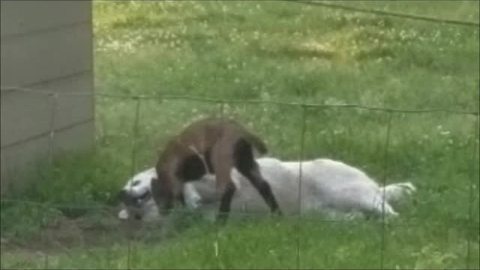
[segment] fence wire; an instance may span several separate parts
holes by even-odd
[[[133,127],[132,125],[133,138],[131,148],[131,167],[130,172],[133,176],[137,169],[137,139],[139,132],[140,114],[142,102],[146,100],[171,101],[179,100],[186,101],[194,101],[219,105],[219,113],[221,117],[225,117],[225,106],[233,104],[257,105],[266,104],[293,107],[301,110],[299,153],[298,213],[290,215],[284,213],[283,217],[287,219],[295,219],[296,244],[295,265],[297,269],[301,269],[301,223],[309,219],[324,223],[352,223],[350,219],[331,219],[314,217],[302,214],[302,185],[303,167],[302,162],[305,156],[305,141],[307,126],[307,110],[312,108],[319,109],[335,108],[349,110],[356,109],[381,112],[387,114],[387,120],[383,153],[383,170],[382,183],[385,187],[388,175],[390,139],[391,135],[392,121],[394,114],[429,114],[442,113],[471,116],[476,117],[473,145],[478,137],[479,119],[479,112],[444,108],[433,108],[419,109],[366,106],[361,104],[327,104],[273,100],[242,100],[169,94],[149,95],[130,95],[95,92],[56,92],[12,86],[0,89],[2,94],[9,92],[22,92],[37,95],[48,95],[51,106],[49,126],[49,161],[53,164],[55,152],[55,137],[59,96],[98,97],[135,101]],[[479,23],[420,16],[409,14],[367,9],[327,2],[311,1],[297,1],[285,0],[286,2],[330,8],[354,12],[368,13],[373,15],[386,16],[444,24],[479,28]],[[24,204],[44,208],[93,209],[113,216],[119,207],[103,205],[67,204],[60,204],[2,198],[1,204]],[[452,227],[457,226],[468,227],[469,231],[478,230],[479,224],[474,224],[474,190],[476,185],[475,174],[478,166],[477,153],[478,149],[474,146],[472,158],[473,169],[469,187],[468,224],[447,224]],[[393,224],[388,223],[385,216],[385,189],[383,189],[382,207],[380,251],[380,269],[385,269],[385,252],[387,244],[385,233],[388,227],[403,226],[407,227],[416,226],[416,222],[405,221]],[[137,240],[135,236],[136,227],[129,223],[127,227],[127,235],[126,268],[131,269],[135,268],[132,257],[134,253],[134,244]],[[221,230],[215,222],[215,240],[212,247],[216,263],[218,268],[225,268],[220,259],[221,255],[220,236]],[[471,239],[468,238],[465,264],[466,268],[470,268],[470,260],[472,256]],[[44,252],[43,269],[49,269],[50,265],[48,253]],[[249,217],[264,215],[262,213],[240,212],[234,214]],[[445,227],[445,224],[429,224],[430,227]],[[109,264],[110,266],[112,257],[111,249],[108,249]],[[173,211],[189,213],[189,210],[176,209]],[[43,241],[47,241],[46,236],[42,235]]]
[[[478,147],[474,147],[472,153],[472,158],[471,156],[473,167],[472,165],[471,177],[471,181],[469,186],[468,209],[468,219],[470,224],[473,224],[474,220],[474,209],[473,204],[475,203],[474,192],[475,187],[480,188],[478,185],[480,184],[480,180],[477,176],[477,183],[475,183],[475,175],[478,171],[479,162],[477,158],[479,149]],[[467,244],[466,269],[470,269],[471,247],[471,242],[469,236]],[[473,138],[473,142],[477,138],[479,138],[479,127],[480,129],[479,120],[478,114],[473,126],[475,135]],[[480,231],[480,228],[476,228],[476,232]],[[472,143],[475,145],[475,142]]]
[[[98,211],[107,215],[116,215],[119,209],[118,206],[105,205],[101,204],[96,205],[80,204],[56,203],[52,203],[36,201],[9,199],[8,198],[0,200],[7,207],[10,205],[24,204],[33,207],[48,209],[64,208],[67,209],[85,209]],[[349,216],[340,219],[336,218],[327,218],[323,217],[319,220],[319,216],[304,215],[301,216],[305,220],[313,220],[326,223],[351,223],[353,218]],[[400,227],[409,227],[417,225],[417,221],[405,219],[399,222],[391,223],[385,222],[385,226]],[[266,215],[264,211],[251,211],[247,212],[235,212],[236,216],[247,218],[250,217],[258,217]],[[173,213],[184,214],[188,214],[192,213],[192,210],[179,208],[180,209],[171,210],[170,214]],[[442,219],[437,221],[451,221],[448,225],[453,227],[460,226],[465,226],[465,224],[458,224],[455,219],[447,220]],[[297,219],[300,215],[297,213],[293,214],[283,214],[281,218],[292,219]],[[470,225],[471,228],[478,228],[480,224],[476,224],[473,220]],[[440,227],[445,227],[445,224],[428,224],[433,227],[437,226]],[[381,219],[378,224],[382,225]]]
[[[302,192],[303,184],[302,186],[303,180],[303,161],[305,157],[305,140],[307,117],[307,109],[304,105],[301,108],[301,118],[300,139],[299,146],[300,144],[299,155],[298,160],[300,160],[299,169],[299,179],[297,199],[298,209],[298,216],[296,226],[296,244],[297,248],[296,257],[296,265],[297,269],[301,269],[301,262],[300,245],[301,243],[300,238],[301,234],[302,214]]]
[[[53,159],[54,150],[55,146],[54,144],[55,140],[55,133],[56,127],[55,129],[56,122],[56,118],[58,102],[58,93],[52,93],[50,94],[49,94],[51,106],[50,124],[49,131],[49,155],[48,153],[49,161],[50,165],[52,165],[54,160]]]
[[[116,98],[126,100],[130,100],[134,99],[145,100],[171,101],[175,100],[190,101],[219,104],[247,104],[258,105],[262,104],[269,105],[276,105],[294,107],[301,107],[322,109],[331,108],[346,108],[385,112],[414,114],[431,113],[438,113],[442,112],[451,114],[468,115],[477,116],[479,111],[467,111],[454,109],[440,108],[415,109],[405,108],[380,107],[357,104],[326,104],[302,102],[293,102],[278,100],[247,99],[243,100],[237,99],[227,99],[199,96],[177,95],[170,94],[148,95],[129,95],[121,94],[99,93],[86,92],[77,92],[63,93],[60,95],[71,96],[92,96],[110,98]],[[16,91],[44,95],[51,95],[52,91],[32,89],[21,87],[5,87],[0,90],[3,92],[12,92]]]
[[[389,157],[388,150],[390,146],[390,140],[392,120],[392,114],[390,111],[387,115],[388,119],[387,121],[385,141],[384,145],[383,164],[383,172],[384,174],[382,178],[382,186],[386,187],[388,175]],[[386,243],[385,230],[386,219],[385,214],[385,207],[386,197],[385,192],[387,191],[383,187],[382,192],[382,218],[381,227],[382,229],[380,251],[380,269],[384,269],[384,260]]]
[[[436,23],[441,24],[447,24],[459,26],[474,27],[479,28],[480,24],[475,22],[464,21],[448,19],[444,19],[432,17],[427,17],[423,16],[404,13],[393,12],[373,9],[360,8],[356,6],[348,6],[330,2],[322,1],[293,0],[282,0],[286,2],[307,5],[329,8],[354,12],[370,14],[379,16],[383,16],[396,17],[402,19],[406,19]]]
[[[134,99],[135,105],[133,114],[134,118],[132,132],[133,136],[132,141],[131,152],[131,156],[130,175],[132,176],[136,173],[137,167],[137,142],[140,120],[140,113],[141,101],[135,97]],[[128,223],[128,230],[127,234],[128,240],[127,249],[127,253],[126,260],[127,258],[126,266],[127,264],[127,269],[131,269],[132,253],[132,241],[135,240],[134,233],[135,231],[131,223]],[[130,193],[133,187],[130,185]]]
[[[475,116],[476,120],[474,127],[478,129],[478,112],[453,110],[437,108],[418,109],[399,109],[372,107],[356,104],[327,105],[323,104],[286,102],[266,100],[233,101],[204,97],[187,97],[187,101],[199,101],[209,104],[213,103],[217,106],[220,117],[225,117],[225,106],[242,103],[249,104],[271,104],[292,107],[296,107],[300,113],[299,156],[300,164],[299,168],[298,197],[298,214],[288,215],[284,213],[284,219],[295,219],[295,243],[297,251],[295,255],[295,268],[302,269],[301,256],[301,242],[302,237],[301,224],[305,221],[312,220],[323,223],[352,223],[350,219],[334,219],[311,217],[302,214],[303,165],[302,161],[305,157],[305,143],[307,127],[307,110],[314,108],[319,109],[336,108],[344,110],[353,110],[362,109],[372,111],[379,111],[385,114],[387,118],[385,129],[385,140],[383,148],[383,174],[381,178],[382,185],[386,186],[388,176],[390,143],[393,118],[394,114],[409,113],[417,114],[432,113],[444,113],[469,116]],[[108,95],[91,93],[89,95],[102,97],[127,99],[134,102],[132,130],[130,175],[134,175],[137,170],[137,141],[139,134],[142,102],[151,99],[158,100],[160,97],[131,95]],[[18,91],[36,94],[48,95],[52,109],[50,121],[49,144],[49,160],[53,161],[55,153],[54,147],[55,143],[56,115],[58,111],[58,100],[64,93],[24,88],[2,88],[2,92]],[[1,200],[2,204],[14,204],[21,203],[44,208],[93,209],[112,216],[118,210],[118,207],[102,205],[66,204],[60,204],[10,199],[6,198]],[[406,220],[400,223],[389,224],[385,215],[385,200],[382,200],[382,213],[380,225],[379,265],[380,269],[385,269],[385,254],[387,245],[386,232],[389,227],[406,227],[417,226],[416,222]],[[137,228],[135,223],[127,223],[126,269],[135,269],[134,260],[137,239],[135,235]],[[478,230],[479,224],[474,224],[473,212],[475,177],[475,173],[472,169],[472,180],[469,187],[469,197],[468,214],[469,224],[448,224],[449,227],[462,226],[467,227],[469,231]],[[222,243],[220,239],[221,229],[215,224],[215,239],[211,248],[218,268],[224,268],[222,261]],[[470,237],[467,244],[466,259],[465,266],[470,268],[471,252],[471,241]],[[258,217],[263,213],[247,212],[241,212],[234,215],[249,217]],[[182,96],[173,96],[163,95],[161,100],[184,100]],[[44,259],[43,267],[47,270],[50,265],[48,253],[43,253]],[[477,148],[475,148],[472,155],[473,168],[475,169]],[[430,224],[430,226],[444,228],[447,224]],[[473,140],[473,145],[478,135],[478,130]],[[46,236],[42,236],[45,242],[49,241]],[[85,92],[76,96],[87,96]],[[385,198],[385,189],[381,197]],[[181,213],[181,208],[174,211]],[[106,255],[111,256],[111,251]],[[71,95],[71,93],[65,93],[65,95]]]

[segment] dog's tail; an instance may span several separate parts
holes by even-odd
[[[253,146],[257,151],[260,155],[265,155],[268,151],[266,144],[257,136],[253,134],[249,133],[248,132],[245,136],[245,138],[249,143],[253,145]]]
[[[390,202],[394,202],[398,201],[402,199],[407,195],[410,195],[416,191],[415,187],[412,183],[408,182],[404,182],[400,183],[397,183],[391,184],[381,188],[381,192],[383,193],[384,191],[386,201]]]

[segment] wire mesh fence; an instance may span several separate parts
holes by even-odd
[[[294,139],[299,145],[298,160],[305,160],[305,142],[309,111],[322,110],[329,108],[345,110],[356,110],[379,111],[386,116],[382,158],[382,174],[380,178],[381,185],[386,186],[389,178],[389,148],[391,144],[392,127],[394,123],[392,115],[397,114],[412,114],[439,113],[456,114],[467,117],[475,117],[474,128],[478,128],[478,112],[443,110],[445,109],[433,109],[415,110],[369,107],[352,104],[348,105],[335,105],[288,103],[265,101],[265,103],[272,103],[276,106],[292,107],[298,110],[300,120],[298,127],[298,139]],[[299,215],[284,215],[284,219],[295,221],[293,237],[290,242],[297,246],[294,267],[299,269],[306,267],[302,263],[301,247],[302,243],[302,224],[309,220],[322,223],[332,224],[347,224],[353,221],[324,218],[320,219],[301,214],[302,200],[302,166],[299,166],[299,182],[297,207]],[[142,103],[153,97],[123,96],[110,96],[101,98],[120,98],[128,100],[133,104],[133,122],[131,126],[132,134],[130,146],[126,145],[130,150],[130,175],[134,175],[138,170],[138,160],[137,156],[139,151],[137,143],[142,117],[141,113]],[[100,211],[104,215],[109,215],[113,217],[118,208],[101,205],[86,205],[50,204],[41,202],[18,200],[11,200],[6,198],[1,200],[3,204],[28,204],[46,208],[77,209],[83,209]],[[124,266],[128,269],[135,268],[135,258],[138,254],[136,245],[141,242],[141,237],[135,234],[138,230],[138,223],[128,223],[123,231],[126,238],[126,257]],[[378,268],[385,269],[385,259],[388,242],[385,232],[392,226],[400,226],[404,227],[419,226],[418,222],[406,220],[395,224],[389,224],[385,217],[384,210],[379,224],[380,238],[378,239],[379,257]],[[49,157],[50,163],[54,161],[55,132],[54,127],[55,115],[58,97],[63,94],[46,92],[30,89],[8,89],[12,91],[26,91],[35,95],[44,94],[50,96],[52,108],[49,137]],[[475,174],[472,173],[469,187],[468,210],[468,216],[469,224],[455,224],[451,222],[434,225],[439,227],[462,226],[476,230],[478,226],[474,219],[474,212],[475,206],[473,206],[475,193]],[[221,228],[216,227],[216,239],[212,239],[214,259],[219,260],[218,254],[226,243],[225,241],[219,241]],[[226,117],[224,106],[231,104],[224,100],[213,100],[200,98],[200,102],[213,103],[219,106],[218,113],[221,117]],[[42,268],[48,269],[50,262],[49,255],[45,252]],[[260,213],[235,213],[235,215],[251,217],[257,217],[263,215]],[[472,156],[472,170],[476,169],[476,147],[473,147]],[[470,242],[466,251],[466,268],[470,266]],[[256,106],[263,103],[262,101],[245,101]],[[180,97],[164,98],[170,102],[175,102]],[[218,261],[218,268],[226,267]],[[122,235],[122,229],[117,233]],[[45,243],[49,239],[43,239]]]
[[[313,116],[317,113],[332,110],[350,115],[361,113],[380,115],[382,125],[381,130],[382,141],[379,154],[380,166],[379,182],[385,187],[390,177],[390,168],[395,161],[390,156],[393,142],[391,137],[395,135],[395,123],[399,120],[398,116],[436,115],[441,114],[453,115],[472,123],[473,140],[468,145],[468,152],[465,157],[471,172],[467,186],[469,195],[465,204],[467,217],[465,223],[459,224],[456,219],[439,221],[427,225],[434,231],[438,230],[442,233],[448,233],[448,228],[461,226],[473,235],[480,228],[475,216],[478,179],[476,173],[478,169],[478,146],[474,140],[478,138],[479,112],[444,108],[429,108],[423,109],[379,107],[367,106],[360,104],[324,104],[304,102],[293,102],[267,99],[241,100],[180,95],[128,95],[97,92],[56,92],[18,87],[6,87],[1,90],[3,94],[9,92],[19,92],[35,95],[48,96],[50,101],[49,148],[48,160],[52,165],[55,161],[56,125],[60,97],[68,96],[74,98],[95,97],[97,103],[104,99],[126,102],[132,106],[131,121],[122,122],[122,127],[126,130],[131,130],[128,141],[132,145],[123,145],[129,149],[129,173],[131,177],[140,169],[139,152],[144,151],[145,144],[140,145],[139,139],[142,135],[142,113],[151,109],[150,101],[157,105],[167,103],[171,104],[190,103],[203,104],[207,114],[223,117],[232,117],[231,106],[244,106],[262,108],[266,106],[280,107],[280,111],[286,111],[298,118],[296,133],[290,143],[297,146],[295,155],[300,162],[296,214],[284,214],[282,219],[293,222],[290,233],[280,237],[279,243],[295,245],[296,254],[281,254],[292,259],[286,267],[295,269],[309,268],[309,264],[302,261],[312,254],[302,255],[302,243],[309,241],[307,232],[302,229],[305,224],[311,222],[341,227],[358,226],[371,222],[375,226],[367,228],[365,232],[375,235],[372,246],[379,251],[372,253],[372,264],[369,268],[388,269],[393,267],[388,263],[389,249],[389,239],[388,230],[395,226],[407,230],[411,227],[426,225],[414,219],[410,220],[405,219],[400,222],[390,223],[385,214],[385,199],[382,204],[382,215],[380,220],[359,222],[346,219],[331,219],[303,214],[302,208],[303,172],[302,161],[307,159],[306,148],[307,140],[312,140],[311,135],[315,130],[311,125]],[[86,226],[86,230],[104,230],[99,234],[92,234],[94,239],[83,238],[71,240],[77,246],[83,246],[87,251],[87,256],[105,258],[103,265],[71,265],[70,268],[110,269],[115,268],[135,269],[140,265],[145,269],[139,249],[145,245],[146,238],[153,242],[157,239],[169,241],[165,235],[152,235],[161,230],[154,224],[147,225],[132,221],[122,224],[112,221],[111,225],[97,224]],[[117,219],[118,206],[53,203],[11,199],[2,197],[2,206],[23,204],[44,209],[80,209],[96,212],[113,220]],[[222,228],[215,223],[215,234],[205,247],[211,251],[205,261],[216,261],[216,268],[229,268],[221,258],[225,245],[236,245],[225,234]],[[405,14],[391,14],[387,12],[363,10],[328,3],[300,1],[300,3],[372,13],[376,15],[401,17],[411,19],[417,19],[440,23],[478,27],[477,23],[463,22],[448,20],[440,20]],[[472,268],[472,239],[468,238],[465,254],[465,268]],[[49,269],[58,262],[53,262],[48,252],[40,254],[44,259],[38,268]],[[88,240],[96,245],[107,244],[104,253],[100,254],[98,250],[89,250]],[[246,218],[264,216],[264,213],[240,212],[234,214]],[[78,255],[66,248],[62,248],[68,257],[72,258]],[[50,242],[48,234],[42,234],[40,242]],[[190,210],[175,209],[177,213],[192,214]],[[111,234],[118,240],[114,245],[109,245]],[[168,124],[163,124],[162,130],[169,130]],[[115,260],[119,256],[125,260]],[[156,269],[161,266],[154,266],[150,269]],[[349,239],[338,239],[345,242]],[[385,189],[382,196],[385,198]],[[373,228],[379,228],[369,232]]]

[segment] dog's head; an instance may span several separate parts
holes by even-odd
[[[146,221],[163,221],[166,216],[160,214],[152,194],[155,189],[158,194],[162,194],[162,187],[158,185],[159,181],[152,180],[157,178],[157,174],[155,168],[150,168],[135,175],[129,179],[117,196],[122,203],[122,208],[118,214],[118,218],[125,220],[133,218]],[[216,196],[215,179],[214,175],[206,175],[193,183],[188,183],[178,188],[182,188],[184,204],[188,209],[198,209],[202,203],[208,203],[214,201]],[[162,201],[163,196],[157,196],[157,200]],[[238,189],[239,185],[236,179],[233,179]]]
[[[128,219],[131,217],[138,219],[142,219],[147,213],[144,212],[148,210],[148,206],[152,204],[153,200],[152,200],[150,183],[152,178],[156,177],[156,172],[154,168],[150,168],[135,175],[130,179],[127,182],[118,195],[119,200],[123,203],[124,207],[118,214],[119,219]]]

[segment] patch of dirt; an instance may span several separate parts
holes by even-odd
[[[138,240],[149,237],[160,229],[151,226],[147,226],[138,221],[122,221],[113,216],[107,217],[103,216],[102,218],[82,217],[72,219],[64,217],[58,219],[44,227],[37,233],[27,239],[23,239],[9,238],[2,236],[0,246],[2,253],[10,253],[29,254],[33,256],[40,254],[45,254],[63,252],[73,248],[83,247],[84,248],[104,246],[109,246],[116,243],[125,243],[131,240]]]

